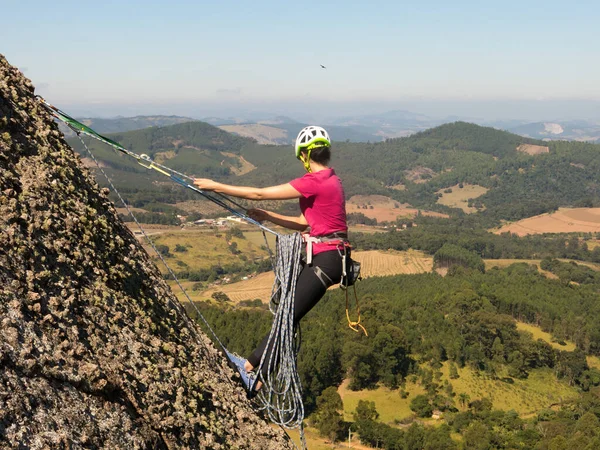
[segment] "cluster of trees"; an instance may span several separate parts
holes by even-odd
[[[593,237],[590,233],[565,237],[565,235],[532,235],[520,237],[511,233],[495,234],[484,229],[474,217],[464,217],[453,219],[444,219],[420,216],[417,220],[418,226],[399,231],[393,230],[386,233],[352,233],[351,238],[354,247],[361,250],[382,249],[406,250],[410,248],[421,250],[433,255],[446,244],[450,244],[461,247],[485,259],[525,259],[566,258],[584,261],[600,262],[600,246],[590,250],[585,241]]]
[[[317,399],[316,409],[309,419],[312,425],[316,427],[321,435],[334,442],[343,440],[347,436],[359,436],[361,443],[373,447],[393,450],[402,449],[425,449],[440,450],[464,448],[473,449],[571,449],[594,450],[600,447],[600,388],[596,388],[574,401],[565,403],[558,411],[549,409],[542,410],[532,419],[523,419],[513,410],[505,411],[493,409],[492,403],[487,397],[471,401],[466,393],[459,396],[460,409],[453,408],[444,413],[444,421],[439,427],[425,426],[413,417],[403,421],[407,426],[401,428],[379,422],[379,415],[374,402],[360,399],[353,415],[353,422],[345,422],[342,415],[343,407],[342,400],[335,387],[328,387]],[[430,417],[433,409],[427,395],[418,395],[411,402],[411,407],[417,417]],[[452,433],[461,435],[462,447],[452,437]]]
[[[361,299],[362,322],[370,333],[368,338],[347,330],[343,293],[337,290],[330,291],[302,322],[302,348],[298,360],[307,409],[315,408],[317,398],[328,386],[337,386],[347,377],[350,389],[363,389],[383,385],[393,388],[401,387],[407,376],[419,374],[423,363],[438,369],[446,360],[457,367],[467,366],[494,376],[525,378],[534,369],[544,367],[553,369],[556,376],[584,390],[592,388],[600,382],[599,372],[587,366],[585,354],[600,354],[600,302],[592,286],[568,286],[558,280],[550,280],[539,274],[536,267],[525,264],[516,264],[505,269],[492,269],[483,274],[477,270],[458,268],[451,276],[442,277],[436,274],[403,275],[362,280],[358,288]],[[577,343],[580,350],[573,352],[560,351],[517,330],[514,318],[536,324],[561,339],[570,339]],[[242,334],[245,338],[233,350],[243,354],[251,350],[244,324],[233,319],[237,311],[224,314],[219,310],[213,314],[228,318],[214,327],[218,334],[234,341]],[[448,399],[435,397],[446,388],[432,385],[431,404],[441,409]],[[254,321],[260,321],[267,330],[272,317],[265,310],[255,312]]]
[[[468,403],[465,410],[445,413],[446,423],[438,427],[425,427],[416,422],[404,430],[377,422],[378,414],[373,403],[361,400],[354,414],[355,424],[362,443],[375,447],[393,450],[400,449],[455,449],[462,448],[451,437],[451,433],[460,434],[463,448],[474,449],[565,449],[595,450],[600,447],[600,391],[583,395],[581,399],[566,405],[558,411],[548,410],[540,411],[537,416],[529,420],[521,419],[515,411],[493,410],[491,402],[486,398]]]
[[[347,213],[347,221],[349,225],[354,225],[358,224],[367,225],[377,225],[378,223],[377,219],[373,218],[370,218],[359,212],[353,213]]]
[[[546,258],[540,262],[541,269],[546,270],[558,276],[560,280],[566,283],[574,282],[580,284],[589,284],[600,285],[600,273],[592,268],[579,264],[573,261],[567,262],[562,262],[556,259]]]
[[[481,272],[485,272],[485,264],[481,257],[475,253],[457,245],[446,243],[434,254],[434,266],[437,268],[449,268],[456,265],[477,270]]]

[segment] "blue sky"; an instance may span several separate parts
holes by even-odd
[[[480,104],[534,102],[587,104],[600,102],[600,1],[579,1],[570,6],[564,1],[423,1],[419,2],[387,1],[354,2],[344,1],[126,1],[84,2],[80,1],[5,1],[0,36],[0,50],[14,66],[21,67],[43,95],[55,103],[98,112],[183,113],[197,108],[224,105],[228,108],[301,109],[301,105],[344,105],[371,110],[423,104]]]

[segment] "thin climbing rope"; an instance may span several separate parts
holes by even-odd
[[[293,322],[294,312],[294,302],[296,282],[301,269],[302,238],[299,232],[289,235],[278,235],[276,254],[274,259],[263,229],[263,234],[269,254],[273,262],[275,276],[270,305],[271,312],[275,315],[266,348],[274,348],[267,359],[265,352],[256,371],[258,375],[256,380],[261,379],[263,386],[257,398],[260,404],[260,409],[266,411],[271,421],[280,426],[288,429],[299,428],[302,448],[307,449],[303,428],[304,410],[301,383],[297,370],[297,352],[299,348],[299,327],[295,327]],[[151,246],[198,316],[206,326],[227,357],[231,355],[203,315],[191,299],[183,286],[131,210],[79,133],[76,133],[81,143],[135,222],[144,237]],[[192,330],[198,343],[207,348],[207,344],[202,340],[196,329],[191,323],[188,315],[169,299],[168,300]],[[262,375],[261,369],[266,363],[267,373],[266,380]],[[254,389],[255,382],[250,384],[249,389]],[[296,444],[290,439],[293,445],[297,448]]]
[[[223,194],[211,192],[206,192],[196,187],[193,183],[194,178],[153,161],[149,156],[145,154],[139,155],[127,149],[120,144],[106,137],[99,134],[89,127],[79,122],[64,112],[49,103],[40,96],[35,96],[40,100],[40,104],[51,114],[57,119],[64,123],[78,135],[83,134],[104,143],[117,151],[125,154],[135,159],[139,164],[148,169],[154,170],[168,177],[176,183],[199,194],[249,223],[258,226],[263,232],[267,232],[277,235],[277,233],[250,217],[244,212],[245,208],[227,196]],[[242,211],[236,209],[236,207],[241,209]],[[234,207],[227,203],[231,203]]]
[[[90,150],[78,132],[77,135],[87,152],[93,160],[98,168],[104,176],[109,184],[131,216],[140,230],[146,240],[153,249],[165,267],[185,296],[199,317],[204,323],[223,350],[226,350],[225,346],[220,340],[205,318],[191,299],[175,274],[156,247],[152,240],[147,234],[131,210],[128,205],[114,185],[108,175],[103,169],[94,155]],[[192,329],[198,342],[207,348],[206,344],[200,337],[196,330],[196,327],[192,326],[188,315],[180,312],[190,329]],[[169,299],[169,303],[173,304],[178,312],[179,308]]]

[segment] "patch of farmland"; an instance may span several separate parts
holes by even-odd
[[[557,211],[552,213],[548,213],[536,216],[505,225],[492,231],[497,234],[508,232],[521,236],[532,234],[555,233],[586,232],[600,232],[600,208],[561,208]]]
[[[377,250],[361,251],[353,252],[353,258],[362,264],[361,269],[362,277],[381,276],[404,274],[415,274],[427,272],[431,272],[433,268],[433,258],[419,251],[413,249],[406,251],[391,251],[385,252]]]
[[[274,276],[273,272],[265,272],[248,279],[233,283],[224,285],[215,286],[201,293],[199,297],[206,299],[210,298],[212,294],[219,291],[225,293],[233,303],[238,303],[244,300],[248,300],[259,299],[265,303],[269,302],[272,287],[274,280]]]
[[[525,153],[531,155],[537,155],[547,153],[549,153],[549,147],[547,146],[543,146],[528,144],[521,144],[515,149],[519,152]]]
[[[482,186],[476,185],[464,184],[461,189],[458,184],[449,188],[441,189],[436,193],[441,194],[441,196],[436,203],[450,207],[462,209],[466,213],[473,213],[478,211],[477,208],[468,206],[469,199],[474,199],[479,197],[486,193],[488,189]],[[445,192],[443,191],[451,190],[451,192]]]
[[[230,169],[234,174],[240,176],[250,172],[257,168],[255,166],[246,160],[243,156],[237,155],[233,153],[227,152],[221,152],[222,155],[231,158],[237,159],[238,163],[240,164],[239,167],[231,166]]]
[[[449,218],[448,214],[439,213],[431,211],[419,210],[406,203],[401,203],[385,196],[379,195],[357,195],[350,198],[346,204],[346,209],[347,213],[362,213],[367,217],[377,219],[378,222],[393,222],[398,218],[414,218],[420,211],[422,215],[428,216]]]
[[[414,250],[402,251],[390,251],[386,252],[375,250],[353,252],[353,259],[362,263],[361,272],[363,277],[394,275],[403,274],[413,274],[429,272],[433,269],[433,258],[419,251]],[[249,279],[229,284],[214,286],[194,296],[194,300],[209,299],[213,293],[219,291],[227,294],[233,303],[239,303],[240,301],[258,299],[266,303],[270,298],[274,277],[272,272],[266,272]],[[335,284],[332,289],[337,288]]]

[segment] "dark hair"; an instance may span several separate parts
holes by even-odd
[[[330,146],[319,146],[312,149],[310,159],[315,162],[322,165],[326,165],[329,163],[331,156]]]

